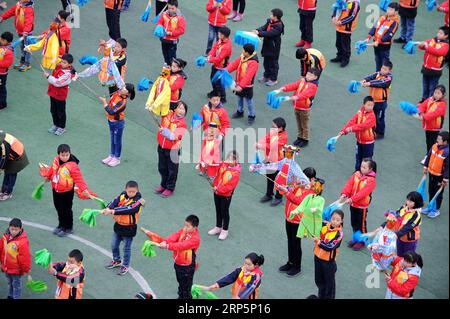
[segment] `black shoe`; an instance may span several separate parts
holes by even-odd
[[[240,112],[239,111],[235,112],[232,116],[233,119],[242,118],[244,116],[244,112]]]
[[[340,65],[342,68],[347,66],[349,64],[349,60],[343,60]]]
[[[279,272],[286,272],[290,271],[290,270],[293,266],[293,264],[292,264],[288,262],[289,263],[287,263],[284,265],[280,267],[279,267],[278,271],[279,269]]]
[[[336,57],[332,59],[329,61],[333,63],[338,63],[342,61],[342,58],[338,57]]]
[[[272,200],[272,196],[265,195],[260,199],[260,203],[264,203],[268,202]]]
[[[287,272],[287,276],[290,277],[294,277],[298,276],[301,272],[301,268],[300,267],[292,266],[290,270]]]
[[[248,125],[252,125],[255,121],[255,116],[248,116]]]
[[[271,203],[271,206],[274,207],[282,203],[282,199],[276,198],[274,198]]]
[[[406,43],[406,40],[401,37],[400,37],[396,39],[392,42],[397,43]]]
[[[384,139],[384,132],[383,134],[381,133],[376,133],[375,139],[377,140]]]
[[[317,295],[310,295],[305,299],[319,299]]]
[[[52,233],[55,235],[56,235],[63,229],[60,227],[56,227],[53,231]]]
[[[308,144],[309,143],[308,140],[302,139],[300,139],[300,141],[299,145],[295,145],[301,148],[306,147]]]
[[[302,141],[302,139],[298,138],[292,143],[294,146],[299,146]]]

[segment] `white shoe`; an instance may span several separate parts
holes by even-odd
[[[208,235],[212,235],[211,236],[220,234],[222,230],[222,228],[216,227],[214,227],[214,228],[208,231]]]
[[[427,155],[425,155],[425,156],[420,162],[420,164],[424,165],[427,158]]]
[[[222,230],[220,233],[220,234],[218,238],[220,240],[225,240],[228,236],[228,231],[226,230]]]
[[[5,201],[11,198],[12,198],[12,194],[3,193],[0,197],[0,201]]]
[[[102,160],[102,163],[107,164],[113,159],[113,156],[109,155],[108,157]]]
[[[111,167],[114,167],[120,164],[120,159],[118,158],[113,157],[112,159],[107,165]]]

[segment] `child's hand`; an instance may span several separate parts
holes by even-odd
[[[259,31],[255,29],[256,30],[253,30],[251,31],[257,35],[259,35]]]
[[[389,282],[391,279],[390,275],[387,273],[385,273],[385,278],[386,282]]]
[[[4,2],[0,2],[0,6],[1,8],[6,9],[7,7],[6,1],[2,1]],[[2,20],[1,16],[0,18],[0,20],[1,18],[0,23]],[[439,7],[438,8],[439,10]]]
[[[346,195],[342,194],[339,199],[340,202],[344,201],[347,197]]]
[[[347,198],[345,201],[345,203],[351,205],[352,203],[352,199],[351,198]]]
[[[217,191],[217,187],[215,185],[213,188],[212,186],[213,192],[216,192]]]
[[[98,97],[100,101],[104,104],[107,104],[106,98],[104,97]]]
[[[424,175],[428,173],[428,167],[424,166],[423,169],[423,173]]]
[[[216,283],[210,286],[205,288],[204,290],[210,291],[212,290],[216,290],[220,288],[218,284]]]
[[[28,46],[25,46],[24,48],[24,52],[25,51],[29,53],[31,52],[31,51]]]
[[[54,275],[56,271],[55,267],[54,269],[50,264],[49,267],[47,269],[48,273],[52,275]]]
[[[345,133],[347,133],[347,134],[351,132],[351,130],[352,132],[351,127],[349,127],[345,129]]]
[[[448,185],[448,179],[443,179],[443,180],[441,184],[444,188],[445,187]]]
[[[30,274],[28,274],[27,279],[28,282],[31,282],[32,280],[32,278]]]
[[[312,237],[312,238],[314,242],[315,244],[316,242],[316,244],[320,242],[320,239],[315,236]]]
[[[168,244],[164,241],[160,243],[159,246],[161,249],[167,249],[168,248]]]
[[[282,192],[288,192],[288,190],[286,186],[280,185],[277,184],[277,188]]]
[[[51,75],[47,72],[43,72],[44,76],[47,78]]]

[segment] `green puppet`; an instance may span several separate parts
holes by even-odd
[[[294,214],[300,214],[301,218],[297,234],[297,237],[302,238],[306,238],[310,239],[314,236],[319,238],[322,225],[322,212],[324,207],[325,201],[323,197],[319,195],[314,194],[310,194],[305,197],[301,203],[296,209],[291,212],[291,217]]]

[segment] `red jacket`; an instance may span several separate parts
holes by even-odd
[[[305,78],[301,78],[299,81],[287,84],[281,88],[285,92],[295,91],[293,95],[295,98],[292,103],[293,103],[295,109],[309,111],[313,100],[317,91],[317,81],[307,82]]]
[[[206,11],[209,13],[208,18],[208,22],[209,24],[217,27],[224,26],[226,25],[227,21],[227,17],[230,13],[232,9],[232,0],[224,0],[220,3],[216,3],[220,5],[219,7],[214,7],[215,0],[208,0],[207,4],[206,5]]]
[[[51,97],[57,100],[63,101],[67,99],[69,88],[69,84],[71,83],[72,75],[72,66],[66,69],[62,69],[59,63],[50,77],[49,75],[48,82],[49,81],[47,94]]]
[[[271,131],[258,141],[259,146],[264,149],[264,153],[266,158],[271,163],[281,161],[284,157],[283,150],[283,146],[287,144],[288,138],[287,131],[277,132],[273,132]]]
[[[0,259],[2,271],[7,274],[14,275],[22,275],[30,272],[31,264],[31,258],[30,254],[29,243],[26,232],[24,230],[15,237],[14,238],[10,238],[9,230],[7,230],[3,236],[0,245]]]
[[[366,112],[363,106],[344,126],[341,130],[341,133],[344,135],[348,134],[346,131],[347,128],[351,128],[351,132],[354,132],[357,140],[357,143],[362,144],[371,144],[375,142],[374,130],[376,126],[376,117],[374,111]]]
[[[201,108],[200,114],[203,119],[203,129],[206,130],[208,129],[210,123],[216,124],[219,131],[221,135],[225,136],[227,132],[230,127],[230,123],[228,113],[226,109],[220,103],[220,106],[213,109],[210,107],[208,103]]]
[[[232,54],[232,45],[231,40],[227,39],[226,41],[218,40],[213,46],[209,53],[207,58],[208,62],[213,64],[213,67],[217,69],[221,69],[227,67],[229,62],[229,60]]]
[[[241,169],[240,163],[235,166],[229,166],[229,163],[222,162],[219,167],[217,174],[212,184],[218,189],[214,192],[219,196],[228,197],[232,196],[233,193],[239,182]]]
[[[14,63],[14,52],[11,46],[0,46],[0,75],[8,74],[8,70],[10,66]]]
[[[182,74],[178,73],[174,74],[171,74],[168,79],[171,91],[171,102],[177,102],[179,101],[181,96],[181,92],[183,88],[185,83],[185,79]]]
[[[447,0],[448,1],[444,1],[439,7],[440,10],[445,13],[445,17],[444,21],[446,26],[449,26],[449,1]]]
[[[439,42],[436,38],[432,38],[425,41],[429,46],[425,49],[425,47],[420,44],[418,49],[425,50],[424,56],[423,63],[424,68],[436,71],[442,71],[445,63],[445,57],[449,50],[449,46],[448,42],[440,41]]]
[[[67,162],[63,163],[60,162],[59,156],[56,156],[53,160],[52,165],[50,166],[46,176],[52,183],[52,187],[57,193],[61,193],[71,191],[76,185],[79,189],[80,192],[84,192],[88,188],[84,180],[80,170],[78,166],[78,159],[72,155]]]
[[[122,7],[124,0],[104,0],[104,4],[105,8],[113,10],[120,10]]]
[[[446,110],[447,104],[445,100],[435,101],[433,97],[430,97],[418,105],[419,114],[422,114],[423,116],[422,126],[424,130],[429,131],[439,131],[443,126]]]
[[[306,189],[296,186],[293,190],[286,193],[285,215],[286,221],[291,222],[289,223],[299,224],[300,222],[300,217],[299,215],[295,215],[293,219],[289,219],[290,215],[290,213],[298,207],[301,203],[305,197],[311,194],[314,194],[314,191],[311,189]]]
[[[298,8],[301,10],[311,11],[315,11],[316,9],[317,4],[317,0],[298,0]]]
[[[202,147],[200,157],[200,164],[205,163],[206,167],[200,166],[200,171],[207,174],[209,178],[214,178],[217,174],[221,160],[221,146],[222,140],[214,137],[210,138],[204,138],[202,142]]]
[[[164,136],[165,132],[169,133],[167,130],[159,131],[157,137],[157,141],[161,148],[166,149],[179,149],[181,146],[181,141],[184,134],[187,128],[186,122],[184,117],[180,118],[176,118],[173,111],[169,111],[168,115],[164,116],[161,121],[161,127],[169,130],[171,135],[172,136]]]
[[[20,37],[24,33],[31,34],[34,28],[34,5],[33,1],[27,3],[23,7],[19,1],[5,12],[1,17],[6,20],[14,16],[14,23],[16,32]]]
[[[229,64],[226,69],[230,73],[236,70],[235,80],[237,85],[242,88],[246,88],[253,87],[254,79],[259,67],[258,59],[255,51],[250,57],[246,58],[242,55]]]
[[[345,195],[352,200],[351,206],[356,208],[360,208],[364,209],[368,207],[371,201],[371,195],[374,190],[376,186],[376,173],[372,172],[367,175],[362,175],[361,171],[357,171],[350,177],[341,192],[341,194]]]
[[[171,32],[171,35],[167,35],[162,38],[163,40],[174,41],[178,41],[181,35],[183,35],[185,32],[186,23],[184,17],[180,14],[170,17],[167,12],[163,12],[160,16],[159,20],[157,21],[156,25],[162,25],[167,32]]]
[[[421,272],[420,266],[416,266],[409,268],[405,268],[403,264],[403,258],[397,256],[392,263],[393,269],[390,275],[390,279],[387,283],[388,288],[396,295],[404,298],[408,298],[412,297],[414,290],[418,283]]]

